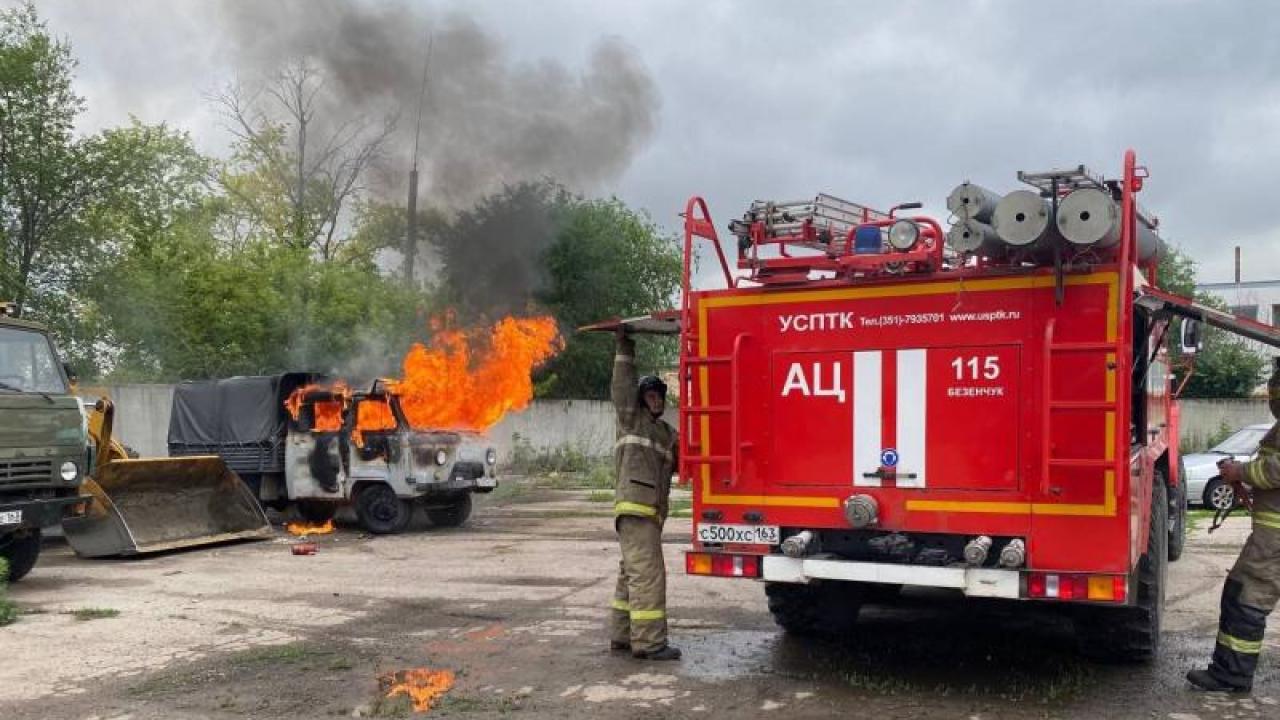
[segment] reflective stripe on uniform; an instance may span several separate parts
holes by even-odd
[[[1280,512],[1267,511],[1257,510],[1252,513],[1254,524],[1274,529],[1280,530]]]
[[[655,507],[638,503],[626,501],[620,501],[615,503],[615,515],[640,515],[648,517],[657,517],[658,513]]]
[[[1272,484],[1264,477],[1262,463],[1256,460],[1249,463],[1246,468],[1249,484],[1257,489],[1270,489]]]
[[[1220,631],[1217,637],[1217,643],[1224,646],[1235,652],[1245,654],[1255,655],[1260,653],[1262,646],[1262,641],[1249,641],[1240,639]]]
[[[630,611],[630,619],[634,622],[640,622],[653,621],[665,619],[665,611],[660,609],[658,610],[633,610]]]
[[[611,602],[612,609],[623,612],[631,613],[631,609],[629,604],[627,601],[614,598]]]
[[[671,453],[668,449],[660,447],[650,439],[639,435],[628,434],[621,437],[615,443],[615,449],[619,448],[625,445],[638,445],[655,451],[662,455],[666,460],[670,461],[672,457]]]

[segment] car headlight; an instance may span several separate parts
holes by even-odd
[[[485,456],[485,460],[486,464],[491,465],[495,465],[497,460],[497,454],[496,449],[490,448],[486,450]]]
[[[436,464],[442,466],[446,464],[448,460],[448,455],[447,450],[441,449],[437,451],[435,457]]]
[[[71,461],[65,461],[60,468],[60,476],[65,481],[71,481],[77,478],[79,474],[79,469],[75,462]]]
[[[891,226],[888,235],[888,241],[891,247],[900,251],[910,250],[919,240],[920,232],[919,227],[914,221],[903,219],[896,222]]]

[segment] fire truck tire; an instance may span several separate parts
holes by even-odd
[[[1186,539],[1187,500],[1185,478],[1185,468],[1179,459],[1179,483],[1177,487],[1169,490],[1169,521],[1168,558],[1170,562],[1179,560],[1183,553]],[[1164,481],[1163,474],[1157,472],[1158,481]]]
[[[852,583],[834,582],[830,583],[795,584],[789,583],[766,583],[765,587],[769,609],[776,623],[789,633],[801,636],[847,636],[853,631],[863,598],[861,588]]]
[[[465,523],[472,511],[472,501],[470,493],[462,496],[450,505],[437,507],[426,507],[426,513],[432,524],[438,527],[458,527]]]
[[[297,507],[298,515],[307,522],[314,523],[324,523],[332,519],[336,513],[337,507],[337,503],[318,501],[310,501],[305,500],[297,502]]]
[[[408,525],[412,516],[413,507],[409,502],[398,498],[391,487],[383,483],[373,483],[362,488],[356,498],[356,512],[362,526],[372,534],[394,534],[402,532]]]
[[[1136,594],[1136,605],[1120,608],[1082,607],[1076,618],[1076,631],[1082,655],[1101,661],[1130,663],[1151,661],[1159,651],[1168,562],[1168,514],[1167,487],[1157,480],[1153,483],[1151,517],[1147,551],[1139,558],[1139,565],[1131,591]]]
[[[16,582],[20,580],[30,572],[36,564],[41,548],[41,534],[39,530],[33,530],[22,534],[13,534],[6,537],[0,537],[0,557],[4,558],[8,565],[7,581]]]

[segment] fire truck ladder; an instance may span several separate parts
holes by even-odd
[[[694,238],[708,239],[714,247],[727,284],[731,287],[736,284],[728,265],[704,200],[695,196],[689,200],[684,214],[685,230],[683,258],[680,355],[678,375],[680,385],[679,422],[679,461],[678,476],[682,482],[694,482],[700,474],[696,470],[718,466],[729,466],[730,478],[737,479],[737,424],[734,420],[738,401],[737,357],[745,334],[735,339],[733,354],[729,355],[700,356],[700,341],[702,328],[697,325],[691,292]],[[725,418],[731,427],[732,439],[729,452],[714,455],[707,452],[710,419],[717,416]],[[709,399],[710,373],[727,369],[730,375],[731,397],[728,404],[702,404]]]
[[[1115,457],[1081,458],[1060,458],[1052,456],[1052,438],[1055,419],[1070,412],[1078,415],[1081,411],[1116,412],[1115,397],[1098,400],[1070,400],[1054,399],[1052,391],[1052,380],[1054,376],[1055,358],[1067,355],[1094,354],[1100,363],[1107,363],[1107,372],[1117,372],[1115,358],[1117,343],[1108,341],[1090,342],[1055,342],[1055,319],[1048,319],[1044,334],[1044,357],[1042,381],[1043,407],[1041,494],[1045,496],[1057,494],[1051,482],[1051,471],[1056,468],[1084,468],[1113,469],[1115,464]]]

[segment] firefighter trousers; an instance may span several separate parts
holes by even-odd
[[[661,540],[661,525],[656,519],[623,514],[615,519],[621,551],[620,571],[611,606],[610,625],[611,640],[616,643],[629,643],[633,652],[650,652],[661,648],[667,644],[666,597],[666,575]]]
[[[1280,530],[1256,524],[1224,586],[1221,599],[1219,629],[1209,672],[1219,681],[1241,688],[1250,688],[1261,650],[1267,617],[1280,599]]]

